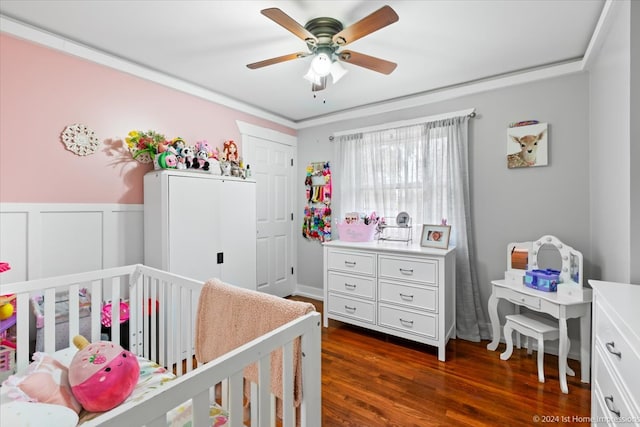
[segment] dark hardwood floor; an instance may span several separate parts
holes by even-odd
[[[501,344],[496,352],[486,350],[487,341],[477,343],[461,340],[451,340],[447,347],[446,362],[437,361],[437,348],[415,343],[330,320],[329,327],[322,330],[322,411],[323,427],[342,426],[366,427],[387,426],[520,426],[540,424],[572,425],[589,425],[590,405],[590,385],[582,383],[579,378],[579,362],[569,359],[569,364],[577,373],[577,377],[568,377],[569,395],[561,394],[558,378],[557,357],[545,354],[545,383],[539,383],[537,377],[536,353],[527,356],[525,349],[515,349],[509,361],[503,361],[498,357],[506,345]],[[314,303],[317,310],[322,313],[322,302],[300,297],[293,298]]]

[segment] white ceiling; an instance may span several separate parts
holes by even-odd
[[[506,75],[579,60],[584,57],[604,6],[604,0],[462,0],[446,1],[390,0],[385,2],[365,0],[351,1],[245,1],[53,0],[1,0],[0,13],[9,20],[28,24],[81,44],[169,75],[295,123],[309,121],[341,111],[347,111]],[[299,59],[254,70],[247,69],[246,64],[283,55],[307,50],[304,42],[260,13],[262,9],[276,6],[302,25],[312,18],[324,16],[338,19],[347,27],[386,4],[390,5],[399,16],[399,21],[350,44],[348,49],[398,63],[393,74],[385,75],[350,64],[344,64],[350,72],[335,85],[331,84],[314,99],[310,84],[302,78],[310,64],[310,58]]]

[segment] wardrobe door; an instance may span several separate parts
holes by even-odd
[[[251,181],[240,181],[224,180],[222,184],[220,213],[221,217],[220,226],[221,240],[223,247],[224,262],[222,266],[222,280],[230,284],[247,289],[256,290],[256,183]]]
[[[222,246],[220,232],[221,224],[220,205],[224,203],[220,196],[221,181],[202,177],[168,176],[168,231],[168,270],[176,274],[203,281],[216,277],[221,278],[221,271],[218,254],[222,253]]]

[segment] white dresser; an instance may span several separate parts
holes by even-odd
[[[444,250],[425,248],[417,244],[398,242],[344,242],[338,240],[324,243],[324,326],[328,327],[328,320],[332,319],[438,347],[438,359],[445,362],[445,350],[448,340],[455,337],[455,249]]]
[[[593,372],[591,409],[593,425],[640,425],[640,285],[636,285],[590,280],[589,282],[593,289],[593,307],[592,368]]]

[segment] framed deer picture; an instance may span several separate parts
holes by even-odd
[[[533,122],[534,124],[521,125],[518,123],[507,129],[507,165],[509,169],[518,168],[540,166],[546,166],[548,163],[548,127],[547,123],[539,123]]]

